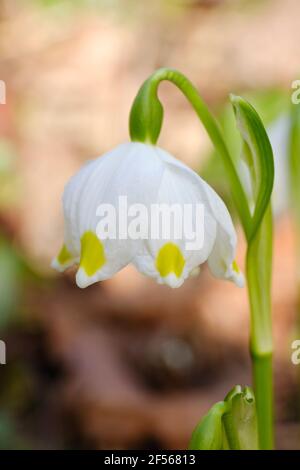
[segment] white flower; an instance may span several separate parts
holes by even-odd
[[[171,287],[178,287],[206,260],[214,276],[234,281],[239,286],[243,286],[243,277],[234,260],[237,238],[231,218],[224,203],[214,190],[193,171],[166,152],[158,147],[142,143],[133,142],[123,144],[102,156],[88,163],[73,176],[65,188],[63,199],[65,226],[64,244],[58,256],[52,263],[53,267],[61,271],[74,264],[80,263],[76,278],[78,287],[85,287],[95,282],[110,278],[130,262],[141,272]],[[164,236],[157,239],[150,238],[140,240],[113,238],[99,239],[97,228],[99,221],[97,209],[101,203],[110,204],[117,208],[119,196],[127,196],[128,206],[139,203],[148,208],[153,204],[204,204],[204,242],[201,249],[186,249],[186,240],[172,237],[167,241]]]

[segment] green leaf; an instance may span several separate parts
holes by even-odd
[[[193,432],[191,440],[189,446],[189,450],[223,450],[223,430],[222,417],[226,409],[226,404],[223,402],[219,402],[214,405],[197,426]]]
[[[257,419],[256,413],[255,398],[252,390],[248,387],[243,388],[237,385],[231,392],[229,397],[224,400],[231,403],[230,412],[223,415],[223,423],[228,418],[236,439],[236,444],[239,449],[246,450],[254,450],[258,449],[258,442]],[[231,434],[227,430],[227,435]]]
[[[256,408],[255,398],[252,390],[248,387],[242,387],[238,384],[229,392],[224,401],[216,403],[202,419],[193,432],[189,447],[190,450],[253,450],[258,449],[258,438]]]
[[[242,98],[237,96],[231,95],[231,100],[237,121],[237,125],[242,137],[244,144],[245,159],[249,167],[253,190],[254,198],[254,209],[252,214],[250,236],[247,237],[249,242],[255,235],[260,225],[270,200],[274,181],[274,164],[272,148],[266,131],[262,122],[259,116],[251,104],[246,101]]]

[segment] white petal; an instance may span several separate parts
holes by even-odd
[[[190,182],[197,186],[201,191],[201,197],[217,224],[216,235],[215,241],[211,253],[208,257],[208,264],[212,273],[216,277],[231,280],[235,282],[239,287],[244,284],[243,274],[238,270],[237,266],[234,262],[237,240],[236,232],[230,215],[223,201],[218,195],[207,183],[188,167],[161,149],[158,151],[162,159],[170,165],[182,170],[190,177]]]
[[[159,190],[156,197],[157,204],[167,204],[169,207],[175,204],[182,209],[185,204],[190,204],[192,209],[191,220],[193,233],[197,231],[195,213],[197,204],[204,204],[204,235],[203,246],[193,249],[188,249],[187,244],[190,240],[185,239],[184,232],[182,238],[176,238],[172,229],[168,240],[162,236],[157,240],[152,239],[145,241],[141,251],[137,254],[133,260],[133,264],[143,273],[154,278],[161,283],[165,283],[173,287],[179,287],[195,268],[206,261],[212,250],[216,236],[216,223],[211,214],[210,208],[207,204],[205,190],[203,192],[202,181],[195,173],[195,178],[191,180],[190,174],[180,165],[171,165],[163,159],[165,167]],[[180,253],[180,255],[175,248],[171,254],[174,258],[183,256],[184,262],[184,266],[180,275],[176,277],[172,272],[162,276],[157,267],[157,259],[161,249],[169,243],[176,246]],[[160,154],[160,148],[155,150]]]
[[[146,204],[150,204],[155,198],[163,170],[163,166],[152,146],[136,143],[126,143],[109,152],[84,166],[70,181],[66,186],[63,199],[65,222],[65,244],[68,249],[77,260],[82,250],[81,241],[84,234],[89,233],[95,234],[97,230],[97,225],[100,219],[97,215],[97,209],[100,204],[111,204],[116,210],[116,215],[118,219],[119,196],[127,196],[128,205],[142,201]],[[128,264],[138,249],[138,243],[128,240],[120,240],[117,235],[116,239],[100,240],[105,256],[105,262],[96,272],[88,273],[84,267],[80,267],[76,277],[77,282],[80,287],[84,287],[98,281],[112,277],[115,273]],[[53,264],[55,268],[61,268],[56,258]]]
[[[209,196],[210,206],[213,214],[217,223],[217,233],[215,243],[208,259],[208,264],[211,271],[214,276],[221,279],[227,279],[235,282],[238,287],[243,287],[244,283],[244,278],[235,261],[234,261],[236,252],[237,238],[236,232],[230,215],[222,199],[214,192],[210,186],[206,184],[206,191]]]

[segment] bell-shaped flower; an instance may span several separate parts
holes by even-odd
[[[161,283],[177,288],[206,261],[213,275],[218,278],[232,280],[239,286],[243,286],[243,277],[234,260],[237,240],[236,233],[229,212],[221,199],[211,187],[193,171],[185,165],[157,146],[135,142],[129,142],[122,145],[83,166],[71,179],[66,186],[63,197],[63,206],[65,222],[64,245],[52,265],[61,272],[73,264],[79,264],[76,279],[78,287],[85,287],[93,283],[110,278],[127,264],[132,263],[139,271]],[[107,236],[103,236],[103,208],[114,208],[115,212],[107,210],[110,215],[111,229]],[[157,224],[161,218],[163,227],[162,231],[157,230]],[[120,231],[120,226],[128,228],[126,233]],[[171,208],[169,213],[160,210]],[[202,206],[202,211],[194,209]],[[196,235],[194,241],[190,234]],[[129,223],[126,217],[131,218]]]

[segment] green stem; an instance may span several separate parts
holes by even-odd
[[[198,91],[188,79],[176,70],[163,68],[156,71],[142,86],[133,104],[130,116],[130,132],[132,140],[146,139],[147,135],[144,128],[142,132],[141,129],[145,127],[141,121],[142,110],[146,109],[149,120],[147,124],[155,127],[152,134],[148,136],[151,143],[155,144],[159,134],[162,118],[161,116],[159,126],[154,122],[159,120],[161,105],[157,106],[159,102],[157,95],[158,85],[163,81],[169,81],[178,87],[187,99],[193,108],[206,130],[217,152],[222,159],[229,180],[234,201],[247,238],[249,240],[251,233],[251,216],[248,203],[247,198],[219,127],[216,121],[199,95]],[[151,108],[150,103],[157,103]]]
[[[259,444],[260,450],[269,450],[273,449],[274,442],[273,435],[273,389],[272,366],[272,353],[265,355],[256,355],[252,353],[253,377],[256,400],[257,415],[258,423]]]
[[[250,347],[253,364],[253,375],[258,417],[258,428],[260,449],[273,449],[273,413],[272,370],[272,355],[273,351],[272,340],[271,303],[270,293],[271,289],[272,238],[272,217],[270,205],[266,212],[261,225],[255,237],[248,246],[247,259],[247,275],[251,314]]]

